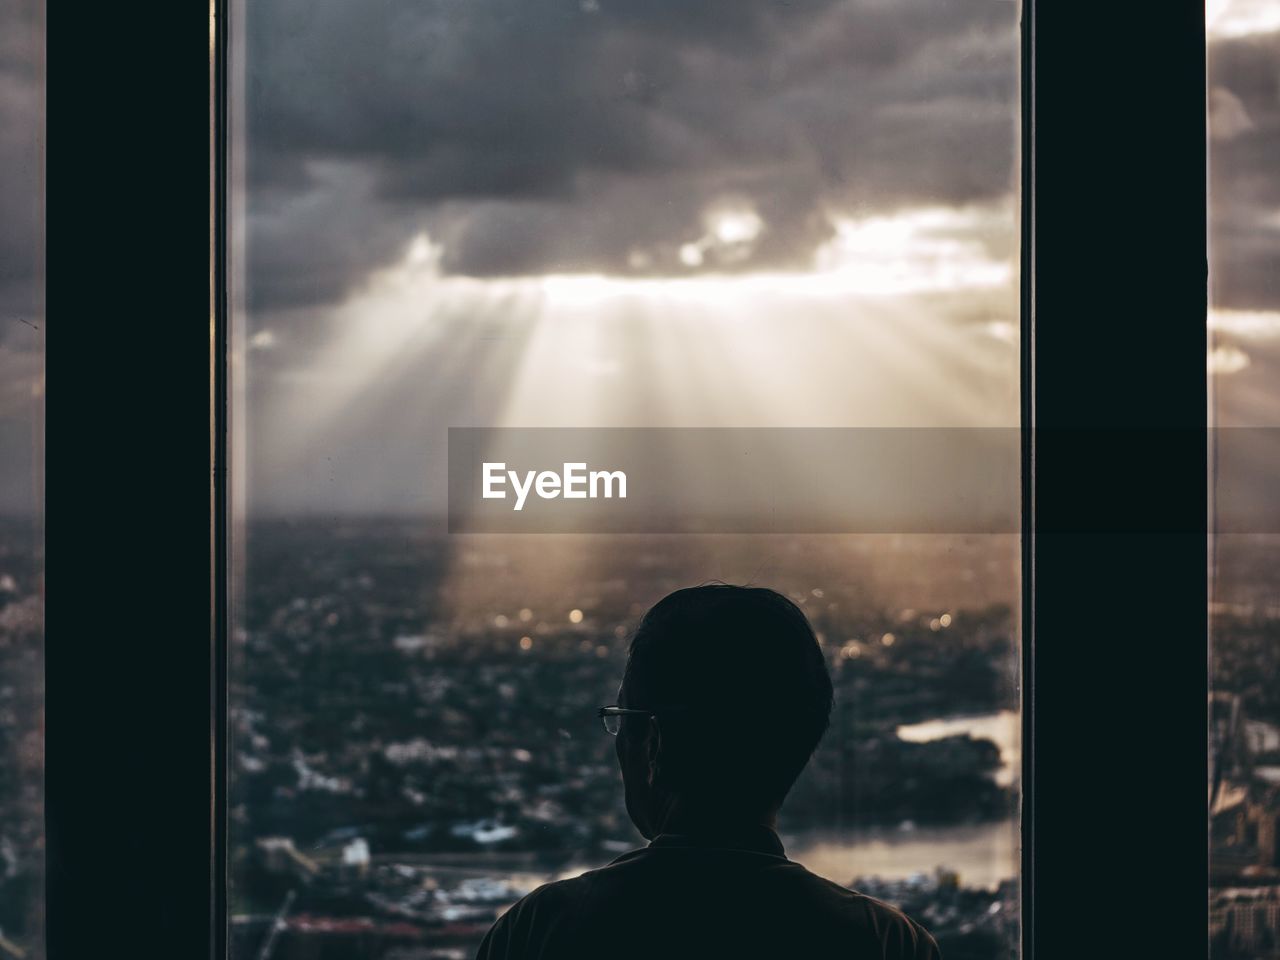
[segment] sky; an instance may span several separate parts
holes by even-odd
[[[705,426],[1009,425],[1017,423],[1017,5],[1009,0],[650,0],[642,5],[613,0],[254,0],[241,10],[233,106],[236,429],[241,500],[261,511],[416,512],[440,507],[442,443],[448,425]],[[1209,356],[1220,423],[1280,424],[1280,176],[1280,0],[1212,0],[1209,6],[1212,312]],[[0,6],[0,311],[0,510],[32,503],[32,422],[41,391],[38,4],[19,0]]]
[[[1017,6],[1002,0],[656,2],[639,5],[611,0],[494,0],[482,3],[273,0],[248,4],[239,84],[242,355],[241,499],[254,511],[432,512],[443,508],[446,429],[450,426],[756,426],[1009,425],[1017,423]]]
[[[1210,281],[1209,358],[1215,414],[1220,425],[1280,426],[1280,50],[1280,2],[1276,0],[1214,0],[1208,5],[1209,51],[1209,155]]]
[[[307,305],[336,299],[393,259],[424,228],[443,249],[442,270],[453,275],[502,276],[571,272],[665,276],[712,270],[739,272],[808,268],[813,250],[833,237],[832,209],[851,216],[907,206],[980,204],[1007,196],[1012,184],[1012,120],[1016,65],[1016,5],[998,0],[966,0],[960,3],[808,0],[660,0],[640,5],[611,0],[383,0],[374,6],[342,0],[271,0],[247,5],[243,110],[251,224],[249,306]]]

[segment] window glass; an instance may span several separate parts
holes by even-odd
[[[43,957],[44,893],[43,715],[44,701],[43,632],[43,479],[44,298],[43,251],[44,3],[21,1],[0,6],[0,232],[0,460],[0,955]]]
[[[1210,846],[1210,953],[1215,957],[1271,957],[1280,941],[1280,591],[1275,573],[1280,569],[1280,527],[1276,522],[1275,470],[1280,451],[1280,313],[1280,180],[1274,160],[1280,147],[1280,4],[1263,0],[1228,0],[1208,4],[1209,201],[1210,307],[1208,335],[1212,436],[1213,535],[1211,539]]]
[[[656,519],[652,531],[450,532],[449,469],[458,428],[796,428],[997,431],[1019,427],[1017,4],[987,0],[632,3],[615,0],[358,3],[353,0],[262,0],[232,9],[232,349],[233,623],[230,647],[229,844],[232,956],[470,957],[492,920],[534,885],[600,865],[642,842],[626,816],[612,744],[594,710],[615,700],[629,638],[644,610],[673,589],[713,580],[773,586],[802,606],[821,639],[838,693],[832,727],[783,809],[778,829],[789,855],[823,876],[902,906],[935,933],[946,956],[1007,957],[1018,949],[1019,547],[1016,524],[940,529],[909,517],[859,526],[678,530]]]

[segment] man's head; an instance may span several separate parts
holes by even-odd
[[[772,590],[717,584],[678,590],[657,603],[643,618],[632,641],[618,702],[625,707],[654,712],[653,718],[627,716],[622,724],[617,744],[629,815],[647,838],[667,829],[688,829],[690,825],[727,826],[770,821],[819,742],[829,723],[833,694],[825,659],[806,617],[794,603]]]

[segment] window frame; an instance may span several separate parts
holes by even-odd
[[[1102,932],[1080,917],[1081,897],[1096,898],[1133,918],[1125,948],[1181,956],[1190,942],[1207,944],[1206,657],[1205,147],[1203,7],[1190,1],[1109,9],[1105,24],[1088,8],[1023,0],[1022,143],[1023,613],[1023,956],[1074,956],[1098,947]],[[95,956],[124,916],[139,919],[125,935],[132,957],[226,956],[225,767],[227,586],[226,1],[207,5],[53,8],[47,19],[55,66],[49,77],[52,201],[47,207],[50,392],[46,538],[52,602],[47,621],[47,957]],[[1097,850],[1106,850],[1136,877],[1115,897]],[[108,224],[110,242],[85,243],[85,224]],[[1083,518],[1100,518],[1104,535],[1067,532]],[[107,104],[87,94],[86,76],[111,86]],[[1104,436],[1108,482],[1093,468]],[[128,320],[107,307],[124,290]],[[1158,601],[1162,625],[1152,630],[1149,604]],[[1095,254],[1082,266],[1081,237]]]
[[[219,415],[215,387],[221,337],[215,290],[217,142],[214,137],[214,26],[220,3],[205,5],[155,3],[120,7],[49,4],[46,15],[47,113],[46,296],[52,334],[47,340],[46,571],[46,956],[54,960],[121,954],[140,959],[211,956],[217,825],[213,753],[216,736],[217,573],[213,529],[223,480],[214,463]]]

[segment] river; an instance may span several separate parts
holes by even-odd
[[[788,856],[821,876],[846,885],[857,877],[903,878],[919,873],[932,874],[939,866],[957,872],[961,883],[966,886],[990,888],[1018,873],[1019,843],[1017,827],[1013,820],[957,827],[848,832],[843,834],[817,832],[783,837]]]
[[[993,741],[1000,751],[1001,764],[996,776],[996,781],[1005,786],[1012,785],[1019,774],[1021,762],[1021,719],[1019,711],[1005,710],[994,713],[936,719],[919,723],[899,726],[896,731],[901,739],[914,742],[924,742],[952,736],[965,735]]]
[[[851,831],[845,834],[817,831],[785,838],[789,856],[820,875],[844,884],[859,876],[898,878],[946,867],[959,873],[963,885],[993,887],[1004,879],[1017,875],[1019,867],[1019,840],[1017,823],[1012,819],[988,824],[950,827]],[[995,779],[1005,787],[1015,783],[1020,771],[1021,720],[1018,711],[1007,710],[988,714],[936,719],[898,727],[896,733],[905,741],[924,742],[962,734],[993,741],[1000,751],[1001,762]]]
[[[964,886],[991,888],[1019,873],[1020,850],[1018,821],[1008,819],[990,823],[943,827],[915,827],[907,823],[898,827],[840,831],[827,830],[795,831],[781,836],[789,857],[822,876],[845,885],[859,877],[904,878],[917,874],[932,874],[940,867],[956,872]],[[1006,786],[1015,783],[1020,771],[1020,714],[1016,711],[1007,710],[988,714],[937,719],[898,727],[897,734],[907,741],[922,742],[965,734],[993,741],[1000,750],[1001,763],[995,779]],[[551,877],[519,876],[517,883],[543,882]],[[579,874],[590,867],[578,866],[559,873],[561,877]]]

